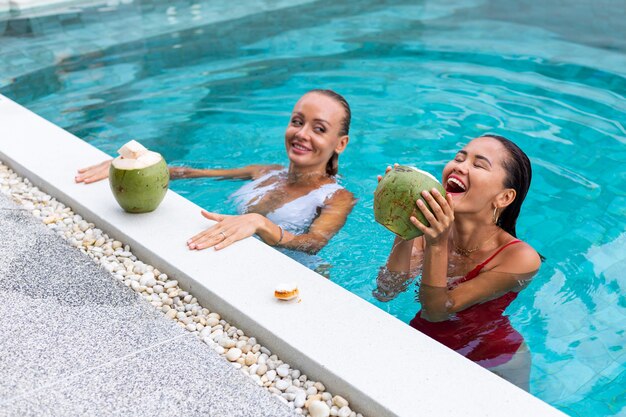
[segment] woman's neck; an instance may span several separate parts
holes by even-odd
[[[290,163],[287,174],[287,179],[288,183],[293,184],[311,184],[312,181],[321,181],[327,179],[328,177],[324,167],[306,167],[308,168],[297,167]]]
[[[455,219],[451,237],[455,249],[463,251],[463,250],[471,252],[487,248],[489,244],[499,233],[503,229],[490,222],[482,222],[475,219],[464,218],[457,216]]]

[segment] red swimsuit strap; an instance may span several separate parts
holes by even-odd
[[[465,279],[471,279],[477,276],[484,267],[496,256],[506,248],[511,245],[518,243],[523,241],[515,239],[499,248],[488,258],[484,261],[478,265],[468,273],[466,274]]]
[[[478,266],[482,268],[481,269],[485,266],[496,256],[502,251],[509,246],[518,243],[522,241],[518,239],[516,239],[502,246],[486,260]]]

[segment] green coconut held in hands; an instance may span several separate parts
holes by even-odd
[[[444,188],[431,174],[413,167],[405,166],[396,166],[381,179],[375,192],[374,207],[375,220],[405,240],[416,238],[424,234],[409,220],[412,215],[422,223],[429,226],[428,222],[423,214],[416,206],[416,200],[421,199],[431,211],[430,207],[420,194],[425,190],[431,191],[435,187],[443,196],[447,195]]]
[[[169,182],[169,171],[165,161],[159,153],[149,151],[133,139],[117,151],[121,155],[112,161],[109,172],[110,187],[116,200],[125,211],[133,213],[143,213],[155,210],[163,199],[167,191]]]

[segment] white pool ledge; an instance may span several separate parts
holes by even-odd
[[[228,321],[253,336],[284,360],[313,378],[322,381],[331,392],[345,396],[353,408],[369,417],[378,416],[564,416],[561,412],[485,370],[411,328],[402,322],[255,239],[249,238],[221,251],[206,250],[199,252],[186,250],[185,240],[208,226],[208,222],[199,215],[200,207],[170,190],[162,204],[154,213],[136,215],[124,213],[113,199],[107,180],[87,186],[73,182],[77,168],[100,162],[108,156],[87,143],[0,95],[0,160],[115,238],[130,244],[135,255],[178,280],[181,286],[194,294],[202,305],[221,314]],[[273,287],[280,281],[297,281],[301,290],[301,303],[282,303],[273,298]]]

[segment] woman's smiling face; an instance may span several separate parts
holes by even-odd
[[[305,95],[297,102],[293,109],[290,121],[285,134],[285,146],[290,161],[298,167],[325,167],[334,152],[341,153],[347,144],[348,140],[348,135],[341,136],[342,121],[345,116],[345,109],[334,99],[325,95],[313,92]]]
[[[455,213],[476,212],[487,210],[493,211],[496,198],[504,189],[504,185],[507,173],[504,168],[504,162],[509,156],[507,151],[501,143],[495,139],[487,137],[479,137],[470,142],[456,154],[455,158],[444,167],[442,176],[443,184],[447,192],[451,194],[454,202]]]

